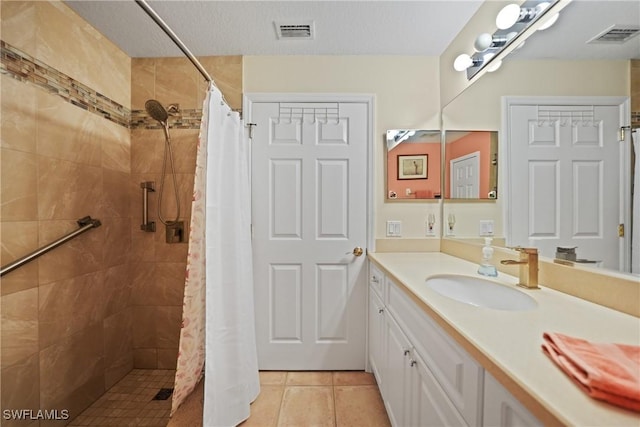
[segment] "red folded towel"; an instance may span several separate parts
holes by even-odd
[[[621,344],[615,344],[595,343],[557,333],[544,333],[542,348],[545,353],[591,397],[611,403],[618,406],[640,412],[640,347]]]

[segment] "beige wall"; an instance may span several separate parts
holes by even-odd
[[[128,128],[74,105],[29,81],[21,81],[4,74],[1,78],[1,161],[0,218],[2,247],[0,261],[3,265],[77,228],[76,220],[87,215],[101,219],[102,225],[4,277],[1,286],[1,347],[2,409],[68,409],[74,417],[132,368],[131,317],[128,301],[131,283],[129,265],[131,219],[128,199],[122,191],[128,185],[130,170],[130,141]],[[55,70],[65,74],[128,108],[130,96],[130,59],[60,2],[2,2],[2,40]],[[16,424],[3,419],[3,426]]]
[[[134,368],[175,369],[178,349],[188,244],[184,243],[170,244],[165,243],[165,226],[158,220],[157,207],[164,151],[164,133],[154,120],[146,120],[144,126],[134,126],[131,132],[131,170],[130,195],[133,218],[131,226],[133,288],[131,297],[133,325]],[[134,115],[140,113],[147,99],[156,99],[164,105],[178,103],[182,113],[169,119],[170,131],[180,197],[181,221],[189,222],[191,209],[196,153],[202,104],[206,91],[206,83],[194,66],[185,58],[154,58],[148,59],[132,59],[132,91],[131,106]],[[242,58],[238,56],[198,58],[212,76],[232,108],[241,108],[242,78]],[[156,181],[156,192],[150,194],[149,220],[156,222],[156,233],[148,233],[140,230],[142,204],[140,182]],[[171,220],[175,217],[175,199],[172,180],[169,174],[165,181],[163,200],[163,218]],[[184,126],[177,122],[188,115],[198,119],[191,125]]]
[[[383,238],[385,234],[385,224],[387,220],[403,220],[403,237],[424,237],[424,224],[429,212],[438,213],[438,202],[422,203],[385,203],[384,192],[384,161],[385,157],[383,136],[387,129],[409,128],[440,129],[438,59],[433,57],[379,56],[246,56],[244,60],[244,93],[271,92],[335,93],[375,94],[374,189],[375,238]]]

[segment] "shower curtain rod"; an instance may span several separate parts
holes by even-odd
[[[213,83],[213,80],[198,60],[164,21],[148,4],[145,0],[135,0],[136,2],[173,41],[177,46],[187,57],[199,71],[208,83]]]

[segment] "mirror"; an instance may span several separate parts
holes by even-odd
[[[446,130],[444,141],[444,183],[444,199],[496,199],[498,194],[498,131],[460,131]]]
[[[522,48],[511,52],[497,72],[485,74],[442,109],[443,129],[470,130],[479,129],[502,130],[502,96],[622,96],[631,97],[631,112],[636,121],[631,125],[638,126],[638,111],[640,107],[640,99],[633,97],[632,93],[637,94],[640,87],[640,62],[629,63],[631,59],[640,59],[640,34],[623,43],[604,42],[586,43],[590,40],[612,28],[637,28],[640,18],[640,3],[624,1],[597,2],[574,0],[561,11],[559,19],[553,27],[533,34]],[[479,221],[492,220],[496,237],[506,237],[509,244],[527,244],[528,242],[509,241],[509,236],[505,236],[504,197],[500,197],[492,204],[476,204],[447,199],[443,203],[444,219],[451,213],[455,219],[455,230],[451,237],[479,239]],[[504,196],[504,184],[510,180],[506,167],[501,145],[499,151],[500,174],[498,187]],[[556,258],[555,249],[540,254],[548,258]],[[630,206],[624,215],[631,218]],[[507,140],[500,135],[500,145]]]
[[[401,129],[387,130],[385,137],[386,159],[386,201],[405,201],[431,199],[441,199],[441,130]]]

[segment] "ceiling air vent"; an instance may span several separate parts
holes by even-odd
[[[314,25],[312,20],[307,22],[299,23],[281,23],[275,22],[276,31],[278,39],[307,39],[309,40],[314,38]]]
[[[634,25],[614,25],[600,33],[588,41],[587,43],[610,43],[621,44],[640,34],[640,26]]]

